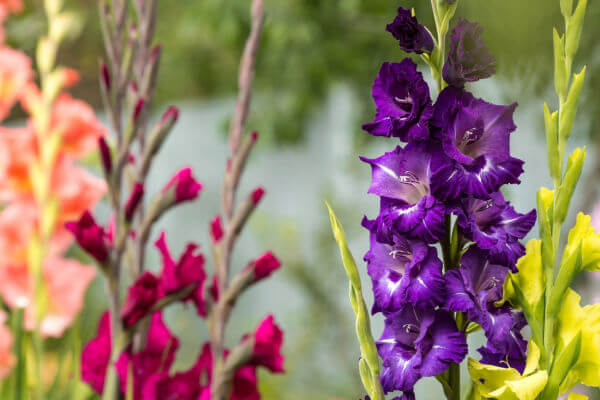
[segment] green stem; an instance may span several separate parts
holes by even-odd
[[[15,335],[14,349],[17,360],[16,368],[14,374],[14,380],[13,395],[15,400],[21,400],[25,399],[25,387],[26,365],[24,346],[24,339],[23,318],[24,310],[21,308],[17,308],[14,315],[13,322],[13,331]]]
[[[458,364],[452,363],[449,369],[449,384],[452,390],[451,393],[451,397],[449,397],[449,400],[460,400],[461,395],[460,380],[460,365]]]

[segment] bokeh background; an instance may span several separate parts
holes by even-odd
[[[392,141],[372,137],[361,131],[360,124],[371,120],[374,109],[370,96],[370,87],[382,61],[399,61],[405,56],[384,26],[393,19],[397,6],[414,7],[420,20],[432,28],[429,1],[355,0],[266,0],[267,20],[257,63],[255,95],[249,127],[260,131],[262,140],[248,167],[244,191],[262,183],[269,193],[237,249],[237,265],[271,248],[281,257],[285,267],[275,277],[247,292],[236,309],[227,341],[236,342],[241,333],[252,328],[266,312],[274,312],[286,331],[286,376],[260,375],[264,399],[356,399],[362,394],[357,371],[358,351],[347,293],[347,283],[329,227],[323,200],[328,199],[343,222],[356,258],[360,260],[368,246],[368,233],[360,228],[361,216],[376,214],[377,200],[366,195],[370,169],[359,161],[357,155],[374,156],[395,146]],[[177,168],[191,164],[206,187],[199,201],[177,209],[160,222],[159,228],[168,230],[173,251],[180,251],[188,241],[199,241],[208,250],[208,221],[217,211],[225,152],[225,131],[234,100],[238,62],[249,27],[248,0],[160,0],[157,39],[164,47],[155,106],[157,115],[170,103],[180,107],[183,115],[155,165],[150,180],[157,190]],[[485,39],[498,61],[497,76],[470,87],[479,97],[498,103],[520,102],[516,114],[518,129],[512,136],[513,153],[527,161],[522,186],[508,189],[507,195],[522,212],[534,207],[537,187],[551,183],[545,166],[542,105],[546,98],[553,107],[551,27],[561,25],[558,0],[461,0],[457,15],[482,24]],[[591,213],[597,197],[600,174],[600,53],[598,46],[600,3],[591,1],[575,70],[587,63],[589,70],[572,144],[587,144],[588,159],[574,207]],[[79,33],[61,50],[60,63],[79,69],[83,80],[73,93],[94,105],[102,118],[97,80],[98,62],[102,47],[96,0],[67,0],[67,7],[80,15]],[[192,363],[206,335],[205,327],[192,310],[181,307],[168,311],[168,322],[183,339],[178,364],[182,369]],[[7,21],[8,44],[31,53],[40,34],[45,30],[40,1],[28,0],[26,12]],[[80,319],[85,338],[93,335],[98,314],[105,305],[100,277],[88,293],[87,311]],[[418,387],[418,399],[439,399],[442,394],[433,382],[426,381]],[[150,248],[147,257],[151,268],[158,268],[158,253]],[[585,283],[589,300],[598,289],[592,279]],[[375,317],[374,330],[381,330],[381,320]]]

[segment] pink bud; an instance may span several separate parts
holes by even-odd
[[[272,252],[268,251],[259,257],[252,263],[249,266],[253,269],[254,275],[254,282],[265,278],[272,274],[274,271],[281,267],[281,262],[276,258]]]
[[[191,168],[187,167],[182,169],[175,174],[163,189],[163,194],[170,190],[174,190],[175,198],[175,203],[179,203],[195,199],[202,189],[202,184],[193,178]]]
[[[251,363],[255,365],[262,366],[274,373],[284,373],[283,365],[284,359],[281,353],[281,349],[283,341],[283,332],[275,322],[273,316],[269,315],[260,323],[255,332],[254,339],[253,353]]]
[[[132,192],[125,206],[125,221],[131,221],[135,212],[143,197],[144,193],[144,187],[142,183],[136,182],[133,187]]]
[[[99,137],[99,148],[101,159],[102,165],[106,175],[110,175],[112,171],[112,158],[110,149],[108,145],[104,136]]]
[[[155,62],[156,58],[160,55],[162,49],[162,45],[159,44],[155,46],[154,47],[150,56],[150,58],[151,62]]]
[[[86,211],[78,221],[69,222],[65,223],[65,227],[74,235],[78,244],[100,263],[104,263],[107,261],[109,253],[108,243],[109,241],[103,227],[99,226],[95,221],[92,215],[89,211]]]
[[[214,243],[218,243],[222,238],[224,234],[224,233],[220,216],[217,215],[211,222],[210,225],[211,231],[210,231],[212,239]]]
[[[129,289],[123,306],[121,315],[124,325],[128,327],[134,324],[146,316],[159,299],[164,296],[160,290],[160,281],[152,272],[145,271]]]
[[[104,86],[107,92],[111,90],[111,78],[110,73],[106,64],[102,62],[101,69],[101,79]]]
[[[258,205],[265,193],[265,192],[264,188],[260,187],[258,187],[253,191],[251,196],[253,204],[256,206]]]
[[[256,142],[258,140],[259,136],[259,132],[258,131],[254,131],[251,133],[251,137],[252,141]]]
[[[161,124],[164,125],[172,125],[176,123],[179,117],[179,109],[171,105],[163,115],[161,119]]]
[[[145,99],[141,98],[140,98],[137,103],[134,110],[133,117],[134,122],[138,123],[137,122],[143,110],[146,103]]]

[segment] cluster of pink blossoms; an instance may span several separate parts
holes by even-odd
[[[124,329],[131,329],[146,318],[150,320],[145,346],[141,351],[135,352],[132,343],[123,351],[115,365],[118,374],[122,393],[126,393],[128,385],[128,376],[132,376],[134,399],[165,399],[176,395],[179,399],[200,400],[209,400],[213,366],[213,356],[210,343],[206,343],[196,362],[189,370],[172,374],[170,372],[179,343],[163,320],[162,309],[174,301],[192,304],[200,317],[207,318],[207,302],[214,304],[219,301],[220,293],[216,277],[209,279],[205,270],[205,258],[198,250],[198,245],[190,242],[178,259],[172,257],[164,231],[154,243],[162,258],[162,269],[159,274],[148,271],[143,272],[129,288],[124,301],[120,318]],[[251,345],[251,355],[237,370],[233,378],[231,400],[247,400],[260,399],[257,384],[256,368],[262,366],[275,373],[283,373],[283,359],[281,352],[283,333],[275,323],[273,316],[269,315],[259,325],[253,334],[244,336],[241,340],[241,344]],[[112,352],[110,316],[108,310],[102,316],[96,337],[87,344],[82,355],[82,379],[98,392],[102,393]],[[106,228],[96,223],[91,213],[86,211],[77,222],[68,222],[66,226],[74,235],[79,245],[98,261],[101,266],[107,264],[114,245],[114,235],[111,225]],[[164,210],[182,202],[195,200],[203,186],[193,178],[191,169],[185,168],[175,174],[162,190],[158,202]],[[278,259],[269,251],[245,266],[240,276],[246,287],[267,277],[281,265]],[[210,228],[213,242],[217,243],[223,240],[224,234],[219,215],[212,220]],[[125,208],[134,211],[143,198],[143,189],[134,187]],[[258,188],[251,195],[255,207],[264,195],[263,188]],[[109,152],[104,164],[106,169],[112,163]]]

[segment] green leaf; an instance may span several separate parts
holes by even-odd
[[[559,140],[565,142],[567,141],[571,134],[580,94],[585,79],[586,69],[584,66],[579,74],[574,75],[572,84],[566,101],[564,105],[561,109],[561,112],[559,118]]]
[[[584,162],[585,162],[585,149],[578,148],[570,155],[562,183],[559,188],[557,194],[557,199],[555,209],[554,219],[560,223],[564,222],[568,213],[570,202],[574,191],[580,177]]]
[[[379,358],[373,337],[371,332],[369,311],[368,311],[362,295],[360,276],[354,259],[348,246],[343,228],[328,203],[326,203],[329,213],[332,230],[340,251],[342,258],[343,264],[350,282],[350,300],[354,311],[356,315],[356,331],[360,346],[362,359],[359,364],[359,369],[364,387],[370,395],[373,400],[385,400],[383,390],[380,383],[379,376],[380,367],[379,364]]]
[[[560,310],[563,299],[572,281],[582,270],[582,248],[580,244],[576,252],[571,254],[567,257],[562,259],[559,271],[554,285],[551,294],[548,309],[549,314],[554,317]]]
[[[566,95],[567,87],[567,70],[565,62],[565,51],[564,36],[559,35],[556,29],[553,29],[554,58],[555,68],[555,84],[556,92],[559,98],[563,100]]]
[[[571,17],[573,0],[560,0],[560,4],[561,14],[566,18]]]
[[[581,330],[575,337],[558,355],[552,365],[547,384],[542,396],[543,399],[554,399],[558,397],[560,386],[579,358],[581,349],[582,337]]]
[[[555,181],[559,181],[561,173],[560,168],[560,160],[557,140],[558,136],[558,112],[556,111],[551,114],[546,103],[544,103],[544,115],[547,149],[548,163],[550,172],[552,177]]]
[[[571,17],[567,19],[565,49],[566,56],[569,61],[572,60],[578,49],[580,37],[582,29],[584,17],[587,5],[587,0],[579,0],[575,11]]]

